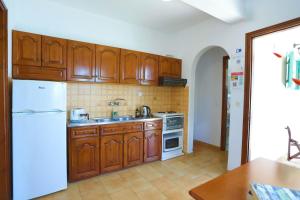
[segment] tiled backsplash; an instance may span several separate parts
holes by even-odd
[[[109,102],[117,98],[122,98],[126,101],[122,101],[120,106],[113,107],[116,112],[120,115],[135,115],[135,108],[145,105],[150,106],[152,112],[165,111],[185,112],[185,129],[184,146],[186,147],[187,138],[188,116],[188,107],[189,89],[188,87],[184,88],[160,87],[150,86],[125,85],[111,84],[81,83],[67,83],[68,90],[67,105],[68,112],[73,108],[84,108],[90,115],[90,117],[111,117],[112,106],[108,106]]]

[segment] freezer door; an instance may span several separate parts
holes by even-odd
[[[13,198],[16,200],[31,199],[67,188],[67,172],[66,127],[66,113],[64,112],[55,113],[54,111],[49,113],[38,113],[34,114],[28,113],[21,113],[13,114],[13,178]]]
[[[66,83],[58,82],[44,81],[22,80],[14,80],[12,85],[13,89],[13,93],[12,112],[28,112],[35,111],[39,112],[44,111],[66,111]]]

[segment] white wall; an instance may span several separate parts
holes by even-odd
[[[195,85],[196,89],[195,94],[195,112],[194,135],[194,139],[202,141],[206,143],[211,144],[216,146],[220,146],[221,126],[222,102],[222,85],[223,63],[223,57],[227,53],[221,48],[217,47],[213,47],[213,48],[204,53],[197,64]]]
[[[190,153],[193,148],[194,118],[194,112],[195,78],[196,64],[199,58],[208,46],[219,46],[224,48],[230,55],[234,54],[236,48],[240,48],[244,49],[245,37],[245,33],[249,32],[268,26],[295,18],[300,16],[299,8],[300,6],[300,1],[290,0],[276,0],[276,3],[272,0],[252,0],[244,2],[250,11],[248,18],[244,21],[236,24],[229,24],[223,23],[217,20],[208,20],[195,26],[177,33],[174,39],[173,47],[177,55],[183,58],[183,76],[188,78],[190,87],[189,110],[189,139],[188,144]],[[240,165],[241,152],[242,132],[243,104],[243,89],[237,89],[232,91],[231,102],[231,117],[229,145],[229,156],[228,169],[232,169]],[[229,67],[229,71],[241,70]]]
[[[285,57],[279,58],[273,55],[274,50],[284,56],[293,50],[293,44],[300,44],[300,25],[297,28],[289,29],[285,31],[279,32],[256,38],[253,43],[253,79],[251,113],[252,118],[251,122],[250,149],[250,159],[252,160],[261,157],[273,160],[277,160],[287,155],[287,146],[288,136],[287,131],[284,129],[288,124],[291,128],[293,137],[299,140],[300,136],[299,132],[300,130],[299,118],[300,108],[299,104],[300,100],[300,90],[294,90],[290,88],[285,88],[282,78],[285,77],[285,67],[286,69]],[[296,50],[295,55],[295,59],[300,60],[300,54]]]
[[[125,48],[159,54],[171,54],[170,47],[168,49],[170,40],[168,35],[146,28],[124,22],[93,14],[80,10],[68,7],[52,2],[45,0],[6,0],[6,4],[9,10],[9,35],[11,35],[11,29],[13,29],[30,32],[76,40]]]

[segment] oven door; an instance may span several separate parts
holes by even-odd
[[[165,129],[163,130],[167,131],[170,130],[183,129],[184,125],[184,117],[181,115],[177,115],[179,116],[167,116],[164,123],[165,123],[164,126]]]
[[[180,149],[182,149],[183,145],[183,140],[182,142],[183,135],[182,137],[183,133],[181,132],[175,132],[177,133],[164,134],[163,137],[163,151],[166,152],[175,150]]]

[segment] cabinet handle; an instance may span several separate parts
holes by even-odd
[[[148,124],[149,127],[153,127],[155,125],[151,124]]]

